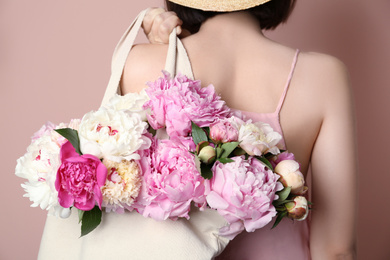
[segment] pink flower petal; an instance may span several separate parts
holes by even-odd
[[[75,150],[72,144],[68,141],[62,145],[60,152],[60,156],[61,160],[65,160],[65,159],[73,157],[78,155],[78,154]]]
[[[71,207],[73,204],[74,200],[72,196],[67,192],[63,190],[60,190],[58,195],[59,199],[59,203],[62,207],[67,208]]]
[[[220,195],[213,191],[211,191],[207,196],[206,198],[207,202],[211,208],[224,209],[228,208],[229,204],[226,200],[221,197]]]
[[[279,188],[278,176],[263,165],[260,161],[255,158],[251,157],[247,160],[243,157],[233,157],[234,162],[224,164],[216,162],[213,169],[213,178],[208,182],[209,186],[207,190],[209,191],[206,198],[210,207],[218,210],[218,211],[230,225],[220,230],[220,234],[232,238],[245,228],[249,232],[255,231],[254,229],[262,227],[270,222],[276,211],[272,203],[276,192]]]
[[[55,186],[58,192],[59,201],[61,206],[67,208],[72,206],[72,203],[78,209],[87,211],[92,209],[95,205],[96,201],[101,208],[102,200],[102,196],[100,187],[104,185],[107,173],[107,170],[100,160],[96,157],[91,155],[84,155],[80,156],[69,142],[66,142],[61,148],[60,152],[62,163],[57,172],[57,177],[55,182]]]

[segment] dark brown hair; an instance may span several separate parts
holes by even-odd
[[[261,29],[273,29],[277,27],[280,23],[286,22],[295,5],[296,0],[273,0],[264,4],[248,9],[249,12],[256,17],[259,22]],[[187,7],[173,3],[168,0],[165,0],[168,11],[174,11],[183,22],[182,28],[189,30],[192,34],[198,32],[200,27],[203,22],[212,17],[221,13],[222,12],[204,11],[197,9]]]

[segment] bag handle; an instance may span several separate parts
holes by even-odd
[[[170,35],[169,40],[169,44],[166,62],[165,66],[165,70],[173,77],[179,73],[181,73],[185,75],[189,78],[193,80],[194,78],[191,63],[188,56],[187,52],[184,47],[181,41],[177,36],[176,31],[176,27]]]
[[[114,51],[111,68],[111,76],[101,104],[102,106],[108,103],[111,97],[113,97],[116,93],[121,94],[119,85],[126,62],[127,58],[144,19],[145,15],[149,9],[141,11],[125,32],[118,43]],[[176,35],[176,29],[174,29],[169,37],[169,44],[166,62],[165,66],[165,70],[170,73],[172,77],[180,72],[192,79],[194,79],[190,62],[186,51],[182,43]]]

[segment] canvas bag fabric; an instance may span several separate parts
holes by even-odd
[[[177,259],[198,260],[212,259],[219,254],[228,244],[229,240],[219,235],[219,228],[224,226],[227,222],[215,210],[209,209],[202,211],[193,207],[190,213],[190,220],[185,219],[158,221],[144,217],[136,212],[125,212],[124,214],[108,213],[103,212],[102,222],[98,228],[89,234],[80,238],[80,227],[77,210],[73,209],[70,217],[65,220],[48,214],[42,238],[38,258],[39,260],[60,259],[130,259],[135,260],[140,259]],[[101,105],[106,104],[115,93],[120,94],[119,84],[125,63],[147,10],[143,10],[137,17],[121,38],[114,52],[112,64],[112,74]],[[174,75],[179,72],[193,79],[193,75],[188,57],[184,47],[174,31],[170,36],[169,48],[165,70]]]

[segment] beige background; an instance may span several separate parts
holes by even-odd
[[[32,133],[48,120],[58,123],[68,121],[98,107],[109,77],[111,55],[117,41],[125,29],[140,10],[149,6],[162,6],[162,0],[125,1],[79,0],[60,1],[56,0],[0,0],[0,87],[1,124],[0,143],[2,184],[0,190],[2,202],[0,227],[0,259],[36,259],[46,212],[36,208],[30,208],[28,199],[22,197],[21,179],[14,176],[15,160],[24,153]],[[349,68],[355,95],[357,116],[360,174],[359,180],[358,243],[359,259],[390,259],[390,226],[388,218],[390,211],[387,189],[390,179],[388,166],[390,141],[389,103],[390,93],[390,32],[390,0],[359,1],[353,0],[330,0],[326,1],[300,0],[288,24],[271,33],[270,37],[296,48],[327,53],[340,58]]]

